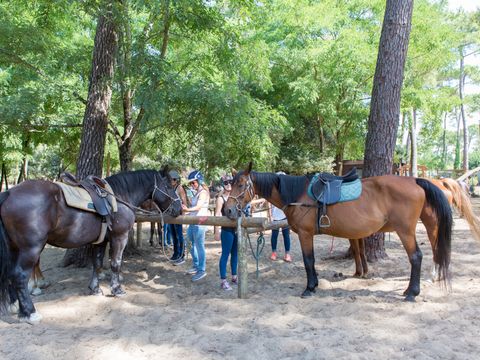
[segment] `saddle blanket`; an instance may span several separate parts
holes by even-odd
[[[362,188],[362,183],[360,179],[356,179],[356,180],[349,182],[340,183],[336,183],[340,185],[339,195],[335,196],[334,195],[335,199],[330,199],[327,195],[327,200],[326,204],[329,205],[339,202],[343,202],[352,201],[357,199],[361,196]],[[312,180],[308,188],[307,192],[310,198],[314,200],[318,201],[318,199],[314,194],[313,190],[314,180]],[[337,184],[331,184],[333,188]],[[334,193],[332,190],[332,194]]]
[[[64,183],[60,182],[54,182],[61,188],[68,206],[87,211],[94,213],[96,212],[92,199],[90,195],[86,190],[81,187],[68,185]],[[112,212],[117,212],[118,209],[116,200],[114,196],[108,194],[108,200],[112,207]],[[114,194],[109,184],[106,184],[106,189],[109,193]]]

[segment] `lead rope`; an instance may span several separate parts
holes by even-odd
[[[250,237],[250,236],[247,232],[247,237],[249,242],[250,250],[251,248],[252,255],[256,261],[256,279],[260,278],[259,277],[259,259],[265,245],[265,240],[263,232],[260,232],[260,234],[257,239],[256,243],[256,251],[254,251]]]

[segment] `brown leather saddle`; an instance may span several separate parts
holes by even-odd
[[[90,175],[84,180],[78,181],[74,175],[64,171],[60,176],[61,181],[69,185],[77,187],[81,187],[87,191],[91,198],[93,203],[94,209],[102,218],[103,222],[105,222],[111,231],[114,209],[109,200],[109,195],[113,195],[107,189],[107,183],[104,179],[91,175]]]

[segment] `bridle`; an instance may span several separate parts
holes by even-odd
[[[250,173],[247,178],[247,182],[244,190],[236,196],[229,195],[229,198],[235,199],[236,203],[236,210],[240,212],[242,211],[241,202],[244,198],[247,193],[249,194],[251,199],[249,202],[253,200],[255,194],[253,182],[251,178]]]
[[[154,187],[151,198],[155,203],[154,197],[155,195],[156,190],[157,191],[169,198],[171,200],[169,205],[163,212],[160,208],[159,210],[163,217],[163,213],[168,213],[168,212],[172,206],[176,201],[181,201],[181,200],[177,193],[175,191],[176,196],[175,198],[171,196],[166,192],[158,187],[157,184],[156,175],[154,175]]]

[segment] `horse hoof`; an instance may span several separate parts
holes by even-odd
[[[50,286],[51,284],[51,282],[47,280],[46,280],[43,279],[38,281],[38,288],[40,289],[44,289]]]
[[[25,322],[32,325],[38,324],[42,319],[43,317],[40,313],[36,312],[33,312],[29,317],[20,317],[20,321],[23,322]]]
[[[95,290],[90,289],[90,295],[99,296],[105,295],[103,293],[103,292],[99,286],[98,288],[94,289]]]
[[[312,291],[308,289],[307,289],[302,293],[301,298],[308,298],[312,297],[314,292],[316,291],[314,290]]]
[[[99,280],[103,280],[107,277],[106,276],[105,272],[101,271],[103,272],[98,273],[98,275],[97,275]]]
[[[19,309],[18,301],[11,303],[8,307],[8,313],[13,315],[18,313]]]
[[[413,295],[407,295],[404,300],[406,302],[415,302],[415,296]]]
[[[115,289],[111,289],[113,290],[111,291],[113,296],[117,297],[121,297],[126,295],[126,292],[120,287],[119,287]]]
[[[38,287],[35,287],[31,289],[30,294],[34,296],[37,296],[42,294],[42,290]]]

